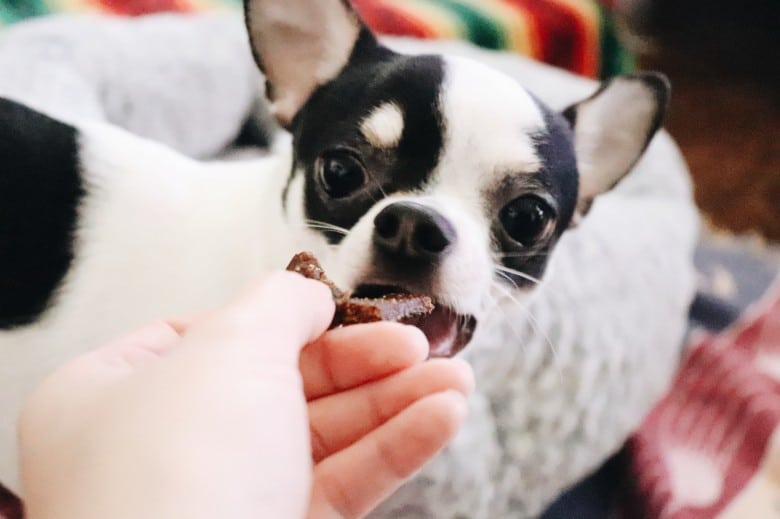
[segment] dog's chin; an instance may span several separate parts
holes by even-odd
[[[404,321],[407,324],[415,326],[424,333],[429,343],[429,358],[446,358],[453,357],[465,348],[472,339],[477,323],[476,318],[472,315],[458,313],[455,309],[441,303],[433,296],[434,310],[429,314],[422,316],[417,316]],[[352,294],[355,297],[378,297],[389,294],[408,293],[410,292],[402,287],[383,285],[359,285]]]

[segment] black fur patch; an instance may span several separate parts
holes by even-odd
[[[32,323],[45,311],[55,291],[69,268],[73,258],[73,235],[77,219],[77,209],[84,192],[77,159],[77,129],[9,100],[0,99],[0,330]]]
[[[444,76],[443,58],[435,56],[401,56],[379,45],[368,31],[362,32],[346,68],[336,79],[318,88],[293,121],[295,170],[303,169],[306,176],[305,198],[304,202],[307,218],[349,229],[380,199],[393,192],[418,188],[425,184],[439,160],[443,144],[443,125],[440,114],[439,97]],[[351,196],[341,199],[330,199],[319,183],[316,169],[319,156],[332,149],[345,149],[359,157],[365,167],[369,179],[366,185]],[[378,149],[368,143],[360,131],[360,123],[375,109],[388,101],[399,106],[404,115],[404,128],[398,147],[391,149]],[[324,232],[331,242],[336,243],[342,238],[339,234]]]
[[[508,237],[499,220],[493,225],[493,241],[499,252],[504,255],[501,260],[504,266],[537,278],[543,275],[551,252],[561,235],[569,226],[577,204],[579,185],[579,178],[574,147],[573,133],[564,116],[553,111],[537,100],[537,104],[544,115],[545,129],[534,136],[534,148],[542,163],[541,169],[532,175],[531,179],[524,179],[520,186],[521,191],[513,190],[512,185],[503,186],[500,193],[501,201],[496,201],[497,210],[518,196],[537,193],[540,198],[549,200],[550,204],[556,215],[555,231],[548,239],[529,247],[525,247]],[[509,274],[512,282],[520,287],[533,285],[532,281],[519,275]]]
[[[560,235],[568,228],[574,213],[577,203],[579,188],[579,176],[574,145],[574,133],[563,116],[540,104],[545,120],[546,132],[534,136],[536,154],[542,159],[542,168],[537,174],[540,181],[555,200],[557,204],[558,219],[556,229],[556,235]]]

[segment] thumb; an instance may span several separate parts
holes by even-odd
[[[274,363],[297,367],[300,350],[307,344],[319,338],[327,329],[332,320],[335,309],[330,290],[326,285],[290,272],[277,272],[254,282],[223,308],[201,323],[190,329],[186,335],[198,335],[204,347],[231,348],[253,362]]]

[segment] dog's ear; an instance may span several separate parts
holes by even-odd
[[[267,94],[272,104],[272,111],[281,125],[287,127],[317,87],[335,78],[348,63],[358,42],[364,46],[378,47],[376,40],[347,0],[244,0],[245,17],[253,53],[267,80]]]
[[[597,92],[587,99],[568,108],[563,113],[573,127],[576,158],[580,176],[580,186],[577,209],[578,217],[587,213],[594,198],[615,186],[630,170],[640,157],[662,123],[668,103],[670,92],[669,82],[662,74],[644,73],[635,75],[620,76],[605,82]]]

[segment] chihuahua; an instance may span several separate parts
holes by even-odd
[[[437,309],[419,325],[429,339],[431,356],[455,356],[485,324],[498,292],[522,299],[532,293],[560,236],[586,215],[595,197],[615,186],[631,169],[661,125],[670,89],[662,75],[642,74],[612,78],[593,95],[561,112],[553,111],[508,76],[467,58],[401,54],[381,45],[347,0],[246,0],[245,17],[253,54],[268,83],[266,92],[276,119],[284,129],[269,156],[251,160],[203,163],[104,123],[64,123],[8,99],[0,100],[0,409],[0,481],[16,489],[15,418],[25,397],[55,366],[151,318],[213,307],[223,302],[250,278],[281,267],[299,250],[313,250],[336,283],[363,297],[405,292],[431,295]]]

